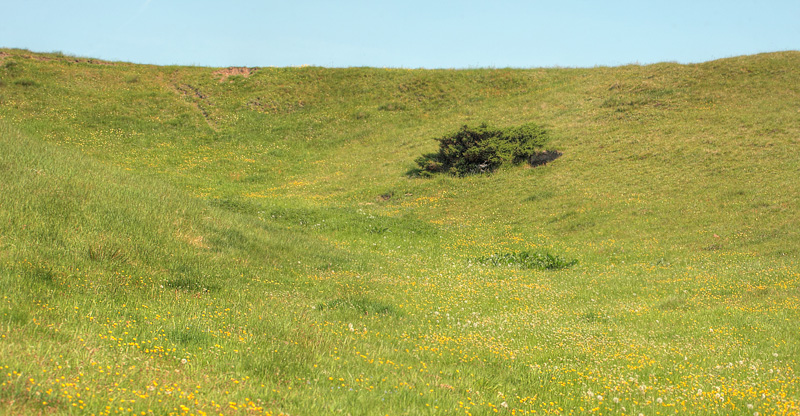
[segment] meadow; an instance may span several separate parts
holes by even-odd
[[[313,67],[229,69],[142,65],[0,48],[0,414],[270,415],[529,414],[562,415],[800,415],[800,179],[800,51],[729,58],[705,63],[585,68],[430,70]],[[436,137],[485,121],[501,127],[536,123],[547,129],[562,157],[545,165],[504,167],[491,174],[419,178],[408,175],[417,157],[436,150]],[[514,263],[520,252],[547,253],[576,263],[554,271]]]

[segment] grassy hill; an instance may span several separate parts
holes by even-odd
[[[0,58],[0,413],[15,414],[593,414],[797,414],[800,410],[800,233],[800,156],[800,52],[786,52],[734,58],[693,65],[666,64],[584,69],[493,69],[455,70],[159,67],[4,49]],[[502,127],[534,122],[546,127],[562,157],[544,166],[504,168],[490,175],[420,179],[407,175],[419,155],[436,150],[435,138],[483,120]],[[579,263],[563,270],[541,270],[482,262],[485,257],[520,252],[544,252]]]

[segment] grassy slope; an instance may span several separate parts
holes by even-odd
[[[232,414],[263,411],[308,414],[340,410],[354,414],[500,411],[559,413],[598,411],[629,414],[683,411],[702,414],[798,412],[797,312],[800,289],[798,210],[800,54],[792,52],[744,57],[693,65],[664,64],[618,68],[438,71],[365,69],[268,68],[220,82],[213,69],[141,66],[8,50],[0,54],[0,256],[2,287],[0,357],[0,408],[10,413],[197,412]],[[508,168],[489,176],[419,180],[404,176],[418,154],[434,150],[432,137],[484,119],[501,126],[536,121],[550,128],[564,157],[542,168]],[[479,266],[469,260],[488,254],[522,249],[545,249],[581,261],[569,271],[545,272]]]

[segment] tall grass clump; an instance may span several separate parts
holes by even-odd
[[[500,266],[513,267],[525,269],[552,270],[560,270],[571,266],[577,264],[577,259],[568,260],[560,256],[543,251],[539,252],[520,251],[516,252],[496,253],[491,255],[482,257],[477,259],[479,263],[494,266]]]

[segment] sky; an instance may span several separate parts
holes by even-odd
[[[76,56],[159,65],[234,66],[292,66],[430,68],[586,67],[665,62],[693,63],[748,54],[800,49],[800,0],[663,0],[596,0],[528,0],[462,1],[440,0],[339,0],[227,1],[190,0],[0,0],[0,47],[28,49],[37,52],[60,52]]]

